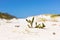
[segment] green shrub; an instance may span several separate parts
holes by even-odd
[[[36,24],[35,28],[44,28],[45,26],[43,22],[41,26],[41,24],[37,24],[37,21]]]
[[[32,20],[30,20],[26,19],[26,21],[31,25],[28,25],[29,28],[33,28],[33,26],[32,26],[34,21],[34,17],[33,16]]]

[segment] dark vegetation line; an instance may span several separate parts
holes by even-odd
[[[6,13],[0,12],[0,17],[1,19],[5,19],[9,20],[14,18],[18,18],[14,16],[9,14],[10,13]]]

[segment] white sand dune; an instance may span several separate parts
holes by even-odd
[[[34,23],[37,22],[38,22],[38,24],[43,22],[44,23],[46,27],[42,29],[36,28],[30,28],[27,26],[28,24],[26,21],[26,19],[30,19],[30,21],[32,17],[29,17],[25,19],[12,19],[10,20],[0,19],[0,40],[60,40],[60,20],[59,22],[60,18],[59,20],[60,17],[57,17],[59,18],[55,20],[57,21],[52,21],[52,19],[48,16],[42,15],[38,15],[40,16],[34,16],[35,20],[34,19]],[[38,21],[40,17],[47,19],[45,20],[47,21],[39,21],[41,22]],[[33,27],[35,27],[35,24],[33,24]]]

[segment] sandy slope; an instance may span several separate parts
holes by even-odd
[[[39,29],[39,28],[28,28],[28,26],[27,26],[28,23],[26,22],[26,19],[12,19],[12,20],[5,20],[5,19],[0,19],[0,40],[60,40],[60,22],[59,21],[57,22],[56,21],[51,21],[51,18],[48,17],[45,17],[47,19],[47,21],[43,22],[46,26],[44,29]],[[39,20],[40,16],[38,16],[37,17],[35,16],[35,19],[34,22],[38,22],[38,20]],[[31,19],[32,17],[29,17],[27,19]],[[38,23],[42,23],[42,21]],[[36,19],[38,19],[37,21]],[[33,26],[35,26],[34,24]],[[42,16],[41,16],[42,17]],[[18,26],[18,27],[17,27]]]

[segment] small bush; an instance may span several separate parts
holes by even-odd
[[[43,22],[41,26],[41,24],[37,24],[37,21],[36,24],[35,28],[44,28],[45,26]]]
[[[28,19],[25,20],[29,23],[28,26],[29,28],[33,28],[34,17],[32,18],[32,20],[28,20]],[[29,24],[30,24],[30,25]]]

